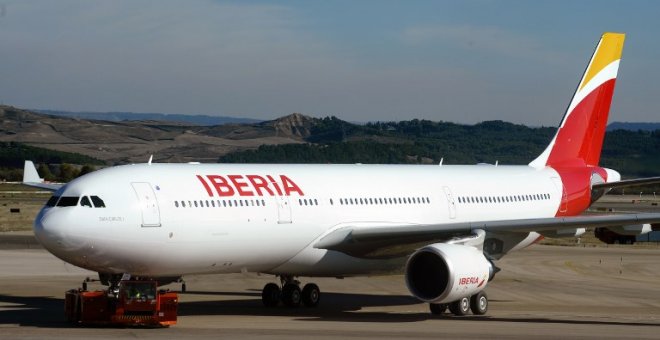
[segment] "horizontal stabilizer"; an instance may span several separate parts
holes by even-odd
[[[624,180],[614,182],[593,184],[592,189],[608,189],[629,187],[636,186],[658,184],[660,184],[660,177],[649,177],[647,178],[640,178],[636,179]]]

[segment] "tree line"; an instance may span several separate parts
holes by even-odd
[[[394,122],[376,122],[363,125],[352,124],[333,117],[327,117],[316,121],[305,144],[263,145],[256,149],[231,153],[220,157],[218,162],[225,163],[332,163],[336,164],[369,163],[393,164],[438,163],[442,158],[445,164],[460,164],[493,163],[519,165],[528,163],[541,153],[554,135],[556,128],[542,127],[530,127],[499,121],[488,121],[473,125],[417,120]],[[660,176],[660,130],[652,131],[613,130],[606,133],[600,166],[616,169],[625,177],[637,177]]]
[[[0,180],[5,181],[22,181],[24,161],[31,160],[37,164],[40,176],[50,181],[63,182],[67,182],[81,175],[95,170],[96,166],[103,165],[103,161],[81,154],[64,152],[46,149],[15,142],[0,142]]]

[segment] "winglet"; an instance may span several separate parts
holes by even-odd
[[[538,168],[542,168],[546,166],[558,167],[565,166],[597,166],[599,161],[607,122],[625,37],[623,33],[604,33],[600,40],[571,100],[555,136],[543,153],[528,165]]]
[[[24,164],[23,183],[43,183],[44,179],[39,177],[39,175],[35,166],[33,162],[28,160],[26,160]]]

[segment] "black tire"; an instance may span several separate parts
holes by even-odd
[[[280,293],[280,289],[278,285],[274,283],[269,283],[264,286],[262,293],[262,301],[265,307],[276,307],[279,303],[281,294]]]
[[[487,296],[485,292],[479,292],[471,297],[470,300],[470,306],[473,314],[478,315],[483,315],[487,313],[488,307],[488,300]]]
[[[319,305],[320,299],[320,289],[316,284],[310,283],[305,285],[302,291],[302,300],[303,304],[307,307],[315,307]]]
[[[459,316],[463,316],[469,313],[470,309],[470,301],[468,297],[465,297],[449,304],[449,309],[454,315]]]
[[[286,306],[291,307],[299,307],[302,299],[302,294],[300,289],[298,285],[291,283],[287,283],[289,284],[285,284],[282,290],[282,301]]]
[[[440,304],[430,303],[429,306],[430,310],[433,315],[440,315],[444,313],[447,309],[447,304]]]

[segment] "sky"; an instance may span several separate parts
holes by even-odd
[[[333,1],[210,1],[135,0],[125,1],[70,0],[48,1],[24,0],[0,0],[0,102],[22,108],[104,112],[117,111],[198,114],[270,119],[297,112],[317,117],[332,116],[355,122],[423,119],[473,124],[486,120],[500,120],[535,126],[557,126],[602,32],[611,31],[628,33],[609,121],[660,122],[656,101],[660,94],[660,38],[660,1],[485,1],[389,1],[385,0]]]

